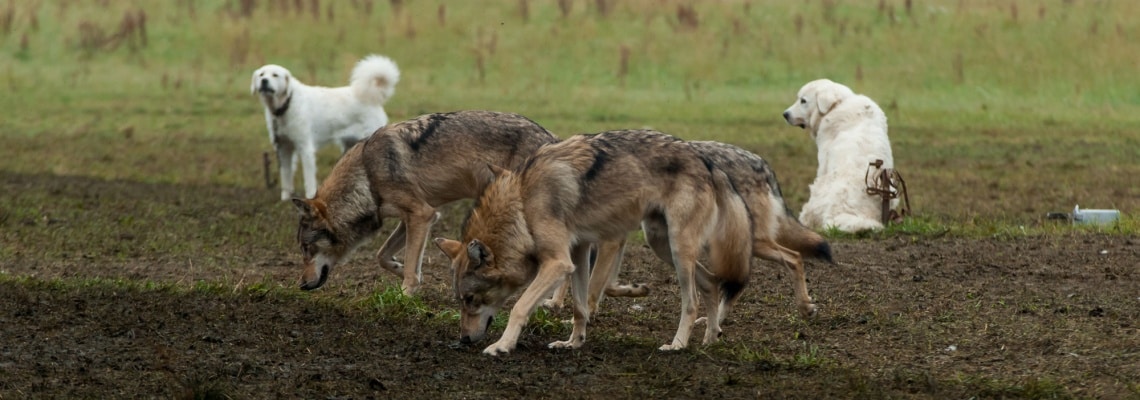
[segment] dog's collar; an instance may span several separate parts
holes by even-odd
[[[292,96],[290,95],[280,107],[273,109],[272,113],[276,117],[280,117],[284,115],[287,111],[290,105]]]

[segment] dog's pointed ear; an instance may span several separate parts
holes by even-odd
[[[295,197],[291,199],[293,203],[296,207],[299,213],[302,217],[311,218],[314,214],[313,206],[307,200]]]
[[[469,261],[469,268],[473,270],[487,265],[494,258],[490,250],[487,246],[477,239],[473,239],[467,246],[467,250]]]
[[[292,201],[297,208],[302,217],[311,218],[328,219],[327,210],[327,206],[321,199],[312,199],[308,200],[299,198],[293,198]]]
[[[442,252],[450,259],[457,259],[461,254],[463,246],[461,242],[440,237],[438,237],[432,240]]]

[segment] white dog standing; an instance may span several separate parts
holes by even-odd
[[[281,199],[288,200],[293,197],[293,178],[298,158],[302,166],[306,199],[314,197],[318,186],[316,175],[316,154],[319,148],[331,143],[336,144],[343,152],[359,141],[369,136],[389,122],[383,106],[394,93],[399,77],[398,66],[385,56],[371,55],[358,62],[353,70],[349,86],[331,88],[305,85],[294,77],[287,69],[277,65],[265,65],[253,72],[250,92],[258,94],[265,110],[265,116],[270,138],[276,150],[280,173]]]
[[[799,215],[800,222],[814,229],[833,227],[846,232],[856,232],[871,229],[881,229],[882,197],[867,194],[865,179],[869,164],[877,160],[883,160],[882,168],[894,168],[892,152],[888,136],[887,119],[881,108],[871,98],[856,94],[847,86],[825,79],[820,79],[808,83],[799,90],[797,101],[782,114],[789,124],[806,129],[817,144],[819,164],[815,180],[810,186],[810,197]],[[892,209],[897,203],[897,199],[892,202]]]

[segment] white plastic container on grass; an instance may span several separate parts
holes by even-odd
[[[1114,223],[1119,219],[1120,210],[1110,209],[1089,209],[1081,210],[1077,204],[1074,209],[1072,215],[1072,220],[1074,224],[1084,224],[1107,225]]]

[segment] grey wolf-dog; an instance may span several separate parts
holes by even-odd
[[[697,311],[697,287],[706,297],[707,326],[704,343],[716,341],[720,333],[719,320],[747,283],[751,250],[751,229],[743,200],[731,190],[727,177],[686,142],[663,133],[646,130],[629,130],[577,136],[540,148],[523,166],[513,171],[495,169],[497,178],[481,193],[464,226],[461,242],[437,237],[436,243],[451,260],[455,296],[461,303],[461,341],[468,343],[482,339],[493,317],[511,295],[526,287],[511,311],[503,337],[483,351],[491,356],[513,351],[523,326],[538,304],[570,275],[573,304],[573,332],[568,340],[551,343],[551,348],[577,348],[583,344],[590,311],[586,303],[590,246],[620,240],[640,225],[668,243],[667,256],[675,267],[681,295],[681,318],[673,340],[659,349],[668,350],[686,348]],[[707,269],[699,269],[696,260],[706,246],[710,261]]]
[[[881,198],[867,193],[865,179],[869,164],[878,160],[883,160],[882,168],[895,168],[888,134],[887,119],[881,108],[871,98],[856,94],[847,86],[825,79],[808,82],[800,89],[796,100],[782,115],[788,123],[807,130],[818,147],[818,167],[815,180],[810,186],[810,197],[800,213],[799,220],[813,229],[833,227],[845,232],[854,232],[883,228],[881,220],[882,207]],[[893,209],[898,203],[897,199],[890,205]]]
[[[298,234],[304,259],[301,289],[310,290],[322,286],[335,266],[380,229],[383,218],[398,217],[401,222],[376,254],[382,267],[402,277],[402,288],[406,294],[414,293],[422,281],[422,255],[430,228],[438,217],[437,207],[456,200],[473,198],[494,178],[487,165],[515,167],[542,145],[558,141],[555,135],[521,115],[486,111],[461,111],[427,115],[381,128],[369,138],[347,151],[338,162],[312,199],[293,199],[301,215]],[[395,261],[394,256],[403,247],[404,265]]]
[[[278,159],[282,200],[292,199],[294,187],[293,180],[297,162],[302,164],[305,198],[312,198],[317,190],[316,153],[323,146],[335,143],[343,152],[389,122],[383,106],[393,96],[400,74],[396,64],[387,57],[371,55],[358,62],[353,71],[349,86],[331,88],[306,85],[294,77],[286,68],[273,64],[262,66],[253,73],[251,81],[251,93],[257,94],[263,105],[267,128]]]
[[[781,264],[790,269],[797,308],[802,316],[809,317],[816,313],[816,308],[807,292],[803,255],[833,262],[829,243],[823,237],[799,223],[786,206],[775,173],[764,159],[753,153],[729,144],[707,141],[688,142],[706,159],[710,161],[726,174],[734,189],[746,202],[752,227],[752,256]],[[607,296],[630,296],[627,285],[614,284],[621,260],[621,247],[601,246],[590,278],[588,300],[591,313],[595,312],[603,290]],[[660,234],[647,232],[646,239],[659,258],[671,265],[666,238]]]

